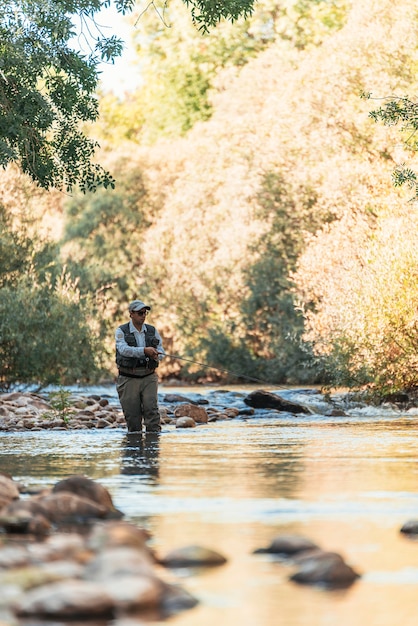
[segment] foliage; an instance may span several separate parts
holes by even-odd
[[[404,145],[410,153],[418,151],[418,140],[416,136],[418,129],[418,104],[414,102],[406,96],[404,97],[398,97],[386,98],[383,106],[370,112],[370,117],[376,122],[380,121],[387,126],[393,126],[400,125],[400,131]],[[409,167],[404,162],[395,167],[392,176],[395,187],[405,185],[410,189],[414,190],[414,200],[418,200],[418,179],[415,171]],[[364,96],[370,98],[372,94],[368,94]]]
[[[145,177],[141,175],[141,163],[132,162],[125,158],[119,158],[115,171],[119,182],[116,190],[110,191],[102,189],[94,193],[74,194],[65,206],[66,222],[61,245],[61,254],[65,262],[68,274],[73,277],[82,293],[94,294],[96,316],[95,331],[97,337],[101,342],[103,356],[108,359],[109,364],[114,362],[113,327],[120,314],[126,314],[125,301],[133,298],[129,294],[136,293],[146,259],[147,252],[143,245],[144,235],[157,211],[156,206],[150,200]]]
[[[344,317],[344,300],[338,296],[346,284],[338,268],[347,265],[358,250],[353,240],[355,232],[348,217],[356,215],[360,233],[367,230],[369,221],[382,211],[391,212],[400,200],[389,182],[393,160],[392,137],[382,130],[377,133],[358,94],[371,84],[400,89],[410,81],[416,47],[413,23],[408,31],[390,1],[378,9],[372,2],[356,6],[343,29],[326,39],[319,48],[292,54],[278,41],[248,64],[218,98],[212,119],[188,132],[186,140],[158,145],[147,151],[149,176],[171,191],[164,196],[160,213],[143,238],[149,252],[144,271],[153,281],[144,281],[144,292],[155,301],[160,322],[173,344],[174,353],[230,370],[279,382],[301,380],[305,382],[318,380],[318,367],[328,376],[338,373],[332,362],[328,369],[320,358],[317,368],[305,368],[311,347],[317,352],[326,315]],[[318,331],[315,336],[304,335],[305,343],[300,345],[302,318],[315,321]],[[329,295],[324,316],[318,315],[324,292]],[[300,306],[295,312],[293,286],[297,289]],[[184,367],[194,375],[203,375],[203,371]],[[292,273],[302,255],[299,273]],[[411,51],[411,58],[406,63],[407,51]]]
[[[44,418],[53,419],[60,418],[67,424],[75,413],[71,400],[71,391],[67,390],[60,386],[59,389],[48,394],[48,400],[51,406],[52,410],[42,414]]]
[[[94,93],[97,83],[97,64],[100,58],[111,58],[121,53],[121,44],[113,38],[98,37],[91,55],[86,55],[71,48],[70,40],[75,35],[74,14],[84,21],[90,19],[102,4],[96,0],[61,3],[33,0],[19,4],[6,0],[0,0],[0,164],[3,168],[11,162],[17,162],[26,173],[43,188],[63,187],[70,191],[77,182],[84,189],[94,189],[99,185],[112,186],[115,182],[101,167],[93,162],[94,152],[97,144],[80,130],[80,123],[95,120],[97,116],[97,100]]]
[[[102,7],[109,6],[111,0],[64,0],[60,3],[49,0],[28,0],[17,4],[11,0],[0,0],[0,164],[3,168],[16,161],[22,170],[43,188],[62,187],[68,191],[78,184],[83,191],[94,190],[99,186],[114,187],[114,180],[102,167],[94,162],[94,154],[98,144],[81,130],[81,124],[96,121],[98,114],[98,104],[95,92],[98,81],[98,64],[100,60],[111,61],[123,50],[123,42],[115,36],[106,37],[94,19]],[[222,3],[203,0],[186,0],[195,24],[205,32],[223,18],[234,20],[240,15],[248,16],[252,10],[253,0],[228,0]],[[134,4],[132,0],[117,0],[114,5],[122,14],[131,11]],[[84,38],[87,50],[76,50],[72,41],[78,34],[78,41]]]
[[[79,379],[92,380],[98,372],[95,356],[94,342],[87,320],[86,304],[82,299],[76,286],[54,260],[53,247],[26,235],[22,227],[19,233],[15,232],[5,211],[0,206],[0,239],[2,243],[1,252],[6,254],[0,265],[0,386],[5,389],[16,383],[36,383],[41,386],[53,383]]]
[[[366,228],[352,222],[351,226],[354,237],[351,262],[338,267],[334,265],[334,277],[316,300],[316,311],[307,317],[307,339],[314,342],[317,354],[326,356],[325,366],[331,372],[335,384],[359,387],[366,386],[376,389],[382,394],[389,391],[408,390],[418,386],[418,312],[417,308],[418,290],[418,253],[415,243],[418,232],[416,211],[397,210],[397,214],[390,216],[381,216]]]
[[[195,27],[188,11],[182,2],[174,0],[163,7],[154,4],[155,10],[140,14],[135,21],[134,40],[137,49],[138,67],[141,77],[141,87],[133,94],[128,94],[120,100],[107,93],[99,105],[102,123],[96,132],[105,139],[116,140],[122,136],[130,140],[135,139],[142,142],[153,142],[162,136],[170,138],[183,135],[198,122],[208,120],[213,113],[216,95],[227,87],[240,68],[277,40],[285,41],[288,49],[303,49],[309,46],[318,45],[327,34],[342,27],[347,9],[343,0],[331,3],[326,0],[311,1],[295,0],[280,2],[273,0],[262,0],[256,3],[252,15],[233,22],[223,21],[209,33],[198,32]]]
[[[416,371],[413,307],[416,228],[413,211],[402,209],[406,191],[393,187],[390,178],[396,159],[397,128],[377,126],[368,115],[369,103],[359,98],[360,92],[401,93],[416,91],[417,23],[405,17],[414,9],[414,0],[402,0],[401,7],[388,0],[355,0],[328,31],[308,16],[325,3],[289,1],[280,5],[285,11],[267,34],[268,42],[241,64],[240,36],[233,55],[233,39],[215,45],[205,59],[215,70],[207,93],[211,116],[197,124],[190,116],[190,130],[174,140],[188,107],[175,122],[172,137],[142,146],[144,116],[130,126],[128,106],[112,118],[131,142],[103,155],[120,184],[117,194],[75,195],[68,201],[67,225],[60,252],[79,294],[91,293],[90,309],[83,314],[90,328],[102,342],[100,354],[107,358],[108,372],[114,372],[113,328],[125,319],[127,302],[136,297],[149,301],[153,308],[149,321],[160,329],[168,353],[221,368],[214,370],[165,358],[160,375],[187,375],[192,379],[225,379],[225,370],[278,383],[317,382],[319,369],[310,367],[310,351],[318,355],[318,366],[337,384],[388,386],[413,385]],[[171,31],[164,43],[156,36],[156,83],[165,59],[175,58],[173,77],[187,74],[191,52],[203,53],[181,28],[184,43]],[[296,5],[307,10],[306,19],[292,22]],[[398,230],[402,232],[391,247],[388,235]],[[118,142],[119,129],[107,136]]]
[[[220,3],[216,0],[184,0],[187,7],[191,8],[191,15],[193,20],[203,32],[209,32],[209,29],[214,26],[219,22],[221,17],[233,22],[241,16],[245,18],[249,16],[253,10],[253,0],[242,0],[239,2],[228,0],[225,2]]]
[[[305,245],[304,233],[315,232],[330,216],[321,214],[321,208],[317,206],[317,193],[308,187],[296,189],[291,189],[282,174],[273,171],[266,173],[257,196],[257,215],[266,225],[266,232],[261,235],[257,241],[249,246],[251,262],[244,271],[245,283],[248,293],[247,297],[241,301],[242,323],[245,329],[244,343],[252,353],[259,377],[270,377],[274,380],[290,381],[316,378],[315,370],[308,366],[307,349],[302,345],[303,315],[295,308],[294,297],[294,286],[290,276],[296,267],[297,261]]]
[[[143,263],[141,245],[142,234],[146,229],[152,216],[153,209],[147,194],[146,183],[139,168],[121,158],[116,169],[119,182],[118,189],[114,191],[99,190],[95,193],[75,194],[66,204],[66,223],[63,240],[66,262],[68,266],[75,264],[75,270],[81,277],[83,290],[93,292],[110,282],[117,287],[115,294],[118,298],[128,290],[133,288],[134,282],[131,274]]]

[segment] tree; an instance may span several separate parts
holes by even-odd
[[[246,64],[277,41],[281,41],[284,48],[302,50],[319,45],[325,37],[343,26],[347,11],[344,0],[337,0],[331,3],[327,0],[263,0],[258,1],[251,16],[232,22],[224,21],[207,34],[197,30],[188,10],[182,0],[171,0],[162,12],[151,10],[141,14],[136,10],[130,20],[134,21],[133,36],[141,79],[140,88],[120,98],[108,93],[100,100],[100,121],[95,135],[114,143],[124,138],[142,143],[152,143],[163,136],[171,138],[184,135],[198,122],[210,119],[214,111],[216,100]]]
[[[29,383],[43,386],[52,383],[63,383],[78,380],[94,380],[99,371],[95,341],[89,324],[88,305],[75,284],[56,260],[56,246],[46,243],[32,235],[24,222],[17,230],[1,204],[0,206],[0,388],[6,389],[15,383]]]
[[[17,3],[12,0],[0,0],[0,166],[5,167],[13,161],[43,188],[63,187],[70,191],[77,183],[84,190],[95,190],[99,185],[114,187],[114,181],[110,174],[93,160],[97,143],[86,135],[79,125],[97,120],[98,104],[95,92],[98,81],[98,64],[100,60],[111,61],[122,52],[123,42],[115,36],[105,37],[95,21],[95,17],[102,7],[110,6],[111,0],[23,0]],[[185,0],[195,23],[200,30],[205,31],[214,26],[223,18],[234,21],[241,14],[245,16],[251,13],[254,0],[230,0],[220,3],[215,0]],[[135,0],[115,0],[116,9],[122,13],[132,10]],[[72,39],[85,36],[88,52],[74,49]]]
[[[418,151],[418,140],[417,136],[418,126],[418,104],[410,99],[408,96],[400,97],[394,97],[384,98],[384,105],[371,111],[369,116],[377,122],[379,121],[388,126],[400,125],[400,131],[405,150],[410,155]],[[396,188],[405,185],[414,191],[413,199],[418,201],[418,178],[417,173],[403,162],[396,166],[392,174],[393,182]],[[364,94],[364,97],[371,98],[371,94]]]

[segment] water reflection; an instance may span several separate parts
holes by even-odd
[[[214,549],[228,557],[227,565],[199,573],[182,573],[182,584],[201,601],[197,608],[169,618],[172,626],[208,626],[218,623],[224,626],[310,626],[371,624],[375,626],[414,626],[417,620],[416,597],[418,586],[418,544],[407,540],[398,530],[405,521],[416,516],[418,504],[417,477],[418,442],[415,417],[402,420],[395,414],[392,422],[386,417],[336,418],[320,416],[254,418],[246,421],[240,419],[183,430],[167,427],[161,436],[129,435],[122,429],[64,432],[0,433],[0,467],[25,484],[51,483],[67,474],[82,473],[98,480],[111,491],[116,507],[123,511],[127,518],[150,530],[156,554],[165,555],[169,550],[193,543]],[[278,533],[297,533],[308,537],[325,549],[337,551],[364,576],[349,590],[342,594],[297,586],[288,580],[292,565],[253,555],[254,549],[267,545]]]
[[[143,435],[138,433],[133,433],[124,435],[122,443],[121,468],[121,474],[149,477],[152,485],[159,481],[159,474],[160,435],[157,433],[147,433]]]

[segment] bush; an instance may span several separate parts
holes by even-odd
[[[76,284],[70,280],[54,256],[54,246],[34,236],[29,236],[25,223],[13,226],[5,210],[0,205],[0,240],[2,244],[0,258],[0,388],[6,389],[16,383],[35,384],[43,386],[53,383],[64,383],[94,379],[98,373],[95,343],[89,324],[88,302],[82,299]]]
[[[306,314],[306,339],[313,342],[316,354],[325,358],[324,362],[333,379],[334,384],[355,387],[367,386],[382,394],[393,391],[410,390],[418,386],[418,250],[416,245],[418,226],[414,210],[399,207],[396,216],[380,216],[367,232],[363,225],[351,223],[350,230],[351,242],[339,240],[337,231],[331,232],[304,258],[299,271],[299,288],[310,279],[310,288],[304,294],[306,304],[309,293],[315,304],[315,310]],[[324,262],[323,248],[327,248],[333,263],[332,271],[325,278],[320,272],[308,274],[308,269],[313,267],[316,259]],[[339,225],[340,232],[347,231],[347,223]],[[332,247],[338,252],[338,256],[333,256]]]
[[[8,388],[15,383],[35,383],[41,387],[53,383],[68,383],[80,380],[91,380],[97,376],[97,368],[94,352],[92,335],[86,320],[86,314],[75,289],[65,277],[55,285],[46,283],[38,284],[29,276],[13,287],[4,287],[0,293],[0,387]]]

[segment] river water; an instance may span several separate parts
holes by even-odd
[[[201,601],[198,606],[168,619],[173,626],[396,626],[416,626],[418,619],[418,543],[398,532],[404,521],[418,517],[418,409],[402,413],[391,407],[382,409],[352,406],[343,417],[328,417],[320,414],[296,416],[271,412],[258,412],[253,416],[181,430],[168,425],[157,439],[149,441],[126,435],[122,429],[89,431],[0,433],[0,468],[28,486],[48,486],[73,473],[83,473],[109,488],[116,506],[125,513],[126,518],[152,531],[152,545],[160,556],[172,549],[195,543],[219,551],[229,559],[225,566],[198,571],[178,570],[166,574],[168,580],[177,580]],[[363,576],[349,589],[337,591],[301,586],[288,580],[292,566],[266,555],[254,555],[253,550],[268,545],[274,536],[291,532],[310,538],[325,549],[339,552]],[[241,404],[245,390],[223,396],[208,390],[211,403]],[[304,393],[294,392],[300,400]],[[315,397],[307,390],[307,399]]]

